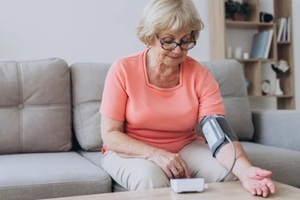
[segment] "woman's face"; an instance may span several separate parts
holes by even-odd
[[[157,63],[159,64],[163,64],[171,67],[176,66],[182,62],[186,57],[188,53],[188,47],[193,46],[195,41],[193,36],[191,32],[172,33],[168,32],[159,32],[161,33],[157,33],[156,38],[153,43],[152,46],[153,53]]]

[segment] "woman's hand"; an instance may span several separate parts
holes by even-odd
[[[274,182],[271,179],[272,172],[258,168],[259,167],[248,167],[243,171],[242,176],[240,179],[242,183],[244,188],[249,191],[252,195],[267,197],[270,193],[274,193],[276,189]]]
[[[267,197],[270,193],[274,193],[276,189],[274,183],[271,179],[272,172],[270,171],[259,168],[252,165],[248,159],[244,150],[240,142],[235,141],[234,143],[236,150],[236,161],[235,165],[233,169],[233,173],[237,176],[242,183],[244,188],[249,191],[253,195]],[[219,152],[216,157],[221,164],[229,169],[231,165],[231,161],[228,158],[234,153],[230,145],[231,144],[226,144]]]
[[[168,177],[170,179],[187,178],[191,177],[190,176],[186,163],[180,155],[176,153],[172,153],[164,150],[156,150],[147,158],[159,166],[160,166]]]
[[[123,126],[124,128],[124,122],[115,120],[102,116],[101,117],[101,128],[102,138],[107,148],[117,153],[122,156],[127,157],[132,157],[145,158],[155,163],[162,168],[165,173],[170,179],[175,178],[188,178],[190,175],[186,163],[179,154],[169,152],[165,150],[156,148],[147,144],[143,142],[130,137],[124,133]]]

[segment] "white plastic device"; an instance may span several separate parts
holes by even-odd
[[[171,187],[174,191],[178,193],[191,192],[200,192],[204,191],[205,188],[207,188],[207,184],[205,184],[205,182],[203,178],[192,178],[190,179],[171,179],[170,181]]]

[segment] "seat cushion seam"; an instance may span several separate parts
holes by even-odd
[[[22,93],[24,93],[23,88],[24,90],[23,85],[24,85],[23,82],[22,69],[21,71],[20,63],[17,62],[18,76],[19,84],[19,104],[23,104],[24,100],[23,98],[24,94]],[[23,152],[24,150],[24,141],[23,124],[23,110],[21,109],[19,109],[19,117],[20,128],[19,133],[20,133],[19,137],[20,141],[20,147],[19,152]]]

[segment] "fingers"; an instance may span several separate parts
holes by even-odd
[[[275,183],[273,181],[269,181],[267,184],[267,186],[272,194],[275,193],[276,189]]]
[[[252,188],[250,188],[249,191],[254,197],[256,194],[256,190]]]
[[[265,178],[270,177],[272,176],[272,172],[270,171],[258,168],[257,167],[256,174],[258,175]]]
[[[176,167],[179,173],[180,177],[181,178],[185,177],[185,172],[183,168],[184,167]]]
[[[263,186],[261,189],[261,196],[266,197],[269,195],[269,191],[270,192],[268,187],[267,186]]]
[[[270,191],[268,187],[267,186],[263,186],[259,188],[257,188],[253,191],[255,191],[254,193],[250,192],[253,194],[259,196],[268,197],[270,193]]]
[[[267,170],[262,169],[257,167],[250,167],[249,169],[248,167],[247,173],[246,171],[247,176],[253,179],[258,180],[262,180],[266,178],[270,178],[272,176],[272,172]]]
[[[253,188],[249,189],[249,192],[254,196],[259,196],[268,197],[269,193],[270,193],[269,189],[265,186],[257,188]]]
[[[266,178],[260,181],[255,183],[253,181],[252,185],[248,189],[251,194],[255,196],[257,196],[268,197],[270,193],[274,193],[276,189],[274,182],[270,179],[268,178]]]
[[[177,153],[172,153],[165,151],[161,151],[155,155],[157,156],[155,157],[153,157],[152,160],[155,163],[160,166],[168,177],[170,179],[172,179],[177,178],[175,179],[182,178],[190,178],[190,174],[186,163],[182,157]]]
[[[182,178],[181,175],[182,171],[181,173],[176,167],[171,167],[170,170],[173,176],[173,178],[177,179]]]
[[[170,167],[169,167],[172,174],[173,174],[173,178],[189,178],[189,172],[186,163],[179,154],[175,153],[174,155],[173,153],[173,158],[172,158],[170,163]]]
[[[183,178],[190,178],[190,176],[187,164],[186,163],[183,159],[179,154],[176,154],[177,158],[178,156],[179,162],[179,166],[177,168],[180,173],[182,179]]]
[[[262,191],[261,188],[256,188],[256,194],[257,196],[261,196],[262,195]]]
[[[169,169],[165,168],[163,168],[163,170],[169,179],[172,179],[173,177],[173,175]]]

